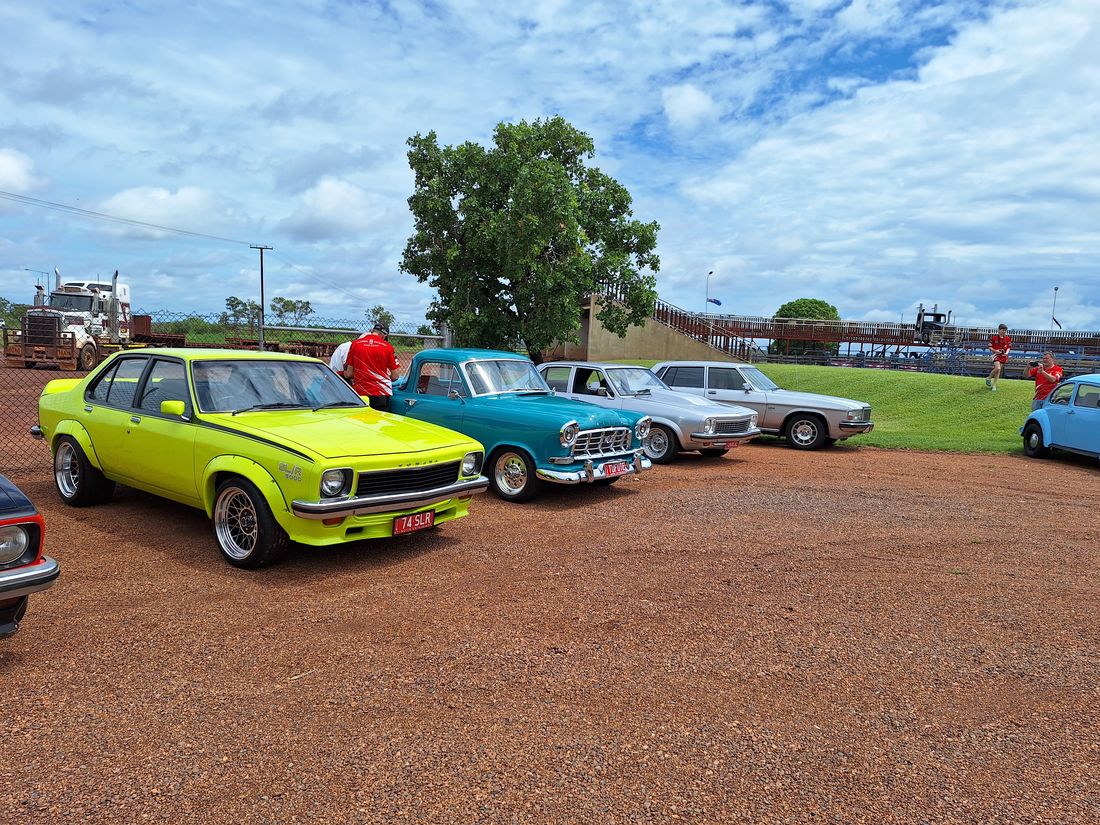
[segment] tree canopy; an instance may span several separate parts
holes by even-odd
[[[650,316],[656,298],[654,273],[659,269],[656,242],[658,223],[633,220],[630,193],[612,178],[585,163],[595,154],[592,139],[559,117],[496,126],[491,148],[471,142],[440,148],[435,132],[410,138],[408,158],[415,177],[414,194],[408,199],[416,227],[404,250],[401,269],[438,290],[427,316],[429,321],[448,324],[458,344],[496,348],[524,347],[533,358],[556,341],[576,341],[586,297],[594,293],[612,295],[616,301],[605,301],[597,316],[605,327],[621,336]]]
[[[785,303],[777,310],[774,317],[779,318],[817,320],[840,320],[840,315],[836,307],[821,299],[809,298],[802,298]],[[839,344],[835,342],[826,342],[791,339],[775,339],[770,346],[768,351],[800,356],[816,352],[826,352],[834,354],[838,351]]]
[[[385,309],[384,305],[377,305],[364,313],[368,320],[372,326],[377,325],[383,326],[388,329],[392,326],[395,319],[394,314]]]
[[[299,325],[305,318],[314,313],[311,302],[307,300],[290,299],[277,296],[270,302],[269,307],[274,314],[276,323],[280,324]]]

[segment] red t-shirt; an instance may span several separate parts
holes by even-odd
[[[1063,377],[1063,368],[1056,364],[1045,371],[1052,377],[1052,381],[1039,374],[1041,367],[1030,368],[1028,376],[1034,378],[1036,383],[1035,396],[1035,400],[1043,400],[1047,398],[1055,386],[1060,383]]]
[[[1009,335],[992,335],[990,341],[990,346],[994,354],[994,360],[1001,363],[1007,363],[1008,357],[1008,353],[1011,347],[1011,339]]]
[[[362,396],[392,395],[392,384],[389,371],[399,369],[394,350],[384,337],[372,333],[353,341],[348,353],[346,364],[353,368],[352,384],[356,393]]]

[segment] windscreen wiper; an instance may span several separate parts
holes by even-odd
[[[243,412],[258,410],[277,409],[300,409],[307,406],[299,403],[277,402],[270,403],[256,404],[248,407],[237,409],[231,412],[233,416]]]
[[[364,405],[349,401],[333,401],[312,408],[313,412],[323,409],[342,407],[353,407],[366,406]]]

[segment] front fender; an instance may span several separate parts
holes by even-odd
[[[1042,443],[1044,448],[1048,448],[1052,446],[1052,427],[1050,424],[1046,409],[1039,409],[1031,413],[1020,428],[1020,435],[1022,436],[1028,424],[1033,421],[1039,425],[1042,436]]]
[[[279,485],[263,466],[249,459],[234,455],[223,455],[214,458],[204,468],[200,482],[200,487],[204,509],[208,517],[212,517],[216,488],[216,479],[219,474],[231,474],[245,478],[253,484],[265,498],[276,520],[285,527],[294,517]]]
[[[90,435],[84,427],[76,419],[68,418],[59,422],[57,428],[51,435],[50,442],[51,452],[56,452],[56,446],[59,436],[67,435],[76,440],[91,464],[102,472],[102,465],[92,443]]]

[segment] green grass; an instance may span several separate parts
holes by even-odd
[[[956,451],[980,453],[1022,453],[1022,441],[1018,430],[1030,412],[1034,388],[1030,381],[1002,380],[995,394],[986,387],[983,379],[889,370],[768,364],[761,370],[781,387],[844,397],[871,403],[875,428],[872,433],[854,437],[848,444],[933,451]],[[651,367],[654,361],[632,362]]]

